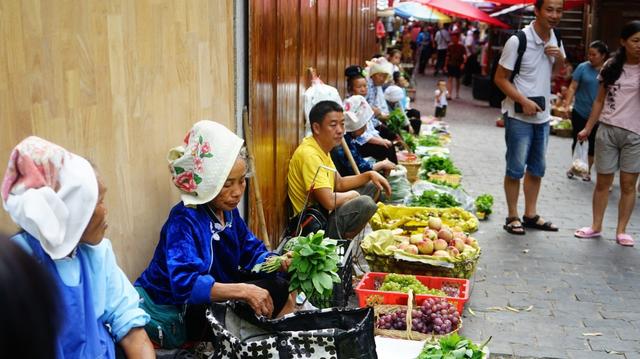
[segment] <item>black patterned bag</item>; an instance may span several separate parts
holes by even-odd
[[[214,303],[207,312],[207,317],[212,327],[214,352],[213,359],[268,359],[312,358],[337,359],[345,358],[364,359],[377,359],[374,337],[373,312],[371,308],[350,309],[333,308],[311,311],[302,311],[287,315],[282,318],[271,320],[256,317],[243,303]]]

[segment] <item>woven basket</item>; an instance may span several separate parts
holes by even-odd
[[[421,166],[421,162],[413,162],[399,161],[398,163],[403,166],[407,169],[407,179],[411,182],[415,182],[418,178],[418,173]]]
[[[444,181],[453,185],[459,185],[461,181],[462,176],[461,175],[453,174],[441,174],[431,173],[433,174],[429,174],[429,179],[434,179],[442,181]]]
[[[377,272],[396,273],[403,274],[422,275],[438,277],[459,278],[470,279],[475,272],[481,253],[481,249],[475,257],[459,261],[453,262],[453,268],[428,264],[420,262],[411,262],[397,259],[392,256],[380,256],[370,253],[364,255],[371,271]]]
[[[400,309],[407,308],[406,317],[407,329],[405,330],[382,329],[375,327],[374,334],[389,338],[415,340],[419,341],[426,340],[434,342],[445,336],[458,332],[462,327],[462,319],[461,317],[457,327],[451,332],[444,335],[438,335],[433,333],[429,334],[426,334],[411,330],[412,316],[412,311],[415,304],[414,301],[413,292],[409,289],[408,305],[378,305],[374,306],[374,321],[377,321],[380,316],[394,312]]]

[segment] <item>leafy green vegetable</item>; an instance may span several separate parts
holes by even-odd
[[[409,152],[414,153],[416,149],[417,146],[415,138],[413,135],[403,130],[401,130],[401,136],[406,145],[407,145]]]
[[[400,134],[403,127],[405,127],[406,119],[405,114],[402,109],[398,107],[391,111],[388,118],[386,123],[388,128],[393,132],[397,134]]]
[[[442,144],[439,136],[434,134],[429,135],[421,136],[418,139],[418,145],[428,147],[432,147],[441,146]]]
[[[426,343],[417,359],[482,359],[484,355],[482,350],[491,339],[491,336],[489,339],[479,346],[468,339],[455,333],[444,337],[443,337],[436,343]]]
[[[431,173],[436,172],[443,171],[448,174],[461,174],[460,170],[454,166],[453,162],[448,158],[437,156],[431,156],[423,159],[422,163],[422,167],[426,173]]]
[[[561,120],[561,121],[557,123],[554,127],[556,129],[572,129],[572,125],[570,120]]]
[[[444,208],[457,207],[461,204],[456,200],[456,198],[449,194],[436,191],[437,190],[428,190],[423,192],[421,196],[412,198],[411,206],[418,207],[427,207]]]
[[[477,211],[480,212],[484,213],[487,215],[492,213],[492,207],[494,200],[491,194],[484,194],[479,196],[475,199],[475,203]]]

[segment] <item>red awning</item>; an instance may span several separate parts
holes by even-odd
[[[509,28],[508,25],[497,19],[491,17],[486,13],[472,5],[458,0],[421,0],[419,1],[444,13],[463,18],[487,23],[493,25],[504,28]]]

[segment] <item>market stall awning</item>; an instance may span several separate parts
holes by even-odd
[[[451,22],[451,18],[448,16],[432,8],[419,3],[410,1],[411,2],[404,2],[396,4],[394,8],[396,15],[406,18],[412,17],[413,18],[420,21],[437,22]]]
[[[533,4],[536,0],[490,0],[493,2],[502,5],[521,5],[525,4],[529,5]],[[571,9],[576,7],[581,6],[589,2],[589,0],[564,0],[564,9]]]
[[[492,25],[504,28],[509,28],[508,25],[497,19],[490,17],[488,14],[468,3],[463,2],[459,0],[420,0],[420,2],[436,9],[444,13],[471,20],[483,22]]]

